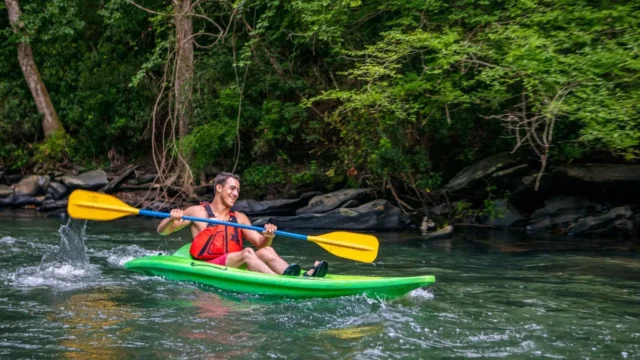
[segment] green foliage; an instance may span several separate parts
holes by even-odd
[[[55,164],[68,161],[71,154],[71,149],[75,146],[75,142],[69,135],[64,132],[57,132],[40,144],[36,144],[33,157],[34,162],[41,165],[44,169],[53,168]]]
[[[3,169],[14,170],[19,170],[26,166],[29,162],[30,157],[28,152],[24,149],[19,147],[11,143],[0,146],[0,165]]]
[[[569,162],[606,154],[624,161],[637,161],[640,153],[640,36],[640,6],[637,2],[546,0],[373,1],[341,0],[281,1],[257,0],[246,2],[203,2],[192,19],[196,35],[191,133],[179,143],[190,153],[191,167],[199,173],[210,165],[239,169],[246,186],[265,196],[279,183],[302,189],[338,184],[379,186],[391,182],[426,194],[441,185],[443,180],[478,158],[514,147],[513,132],[505,128],[504,118],[554,120],[550,162]],[[159,135],[168,130],[150,121],[157,94],[171,84],[161,82],[165,64],[175,48],[173,9],[166,0],[143,0],[135,2],[155,13],[146,12],[124,0],[92,1],[34,0],[23,4],[25,27],[18,35],[11,30],[4,10],[0,10],[0,149],[0,166],[18,170],[38,160],[59,161],[67,156],[81,162],[103,162],[111,149],[130,159],[150,153],[152,131]],[[42,139],[41,121],[18,65],[15,46],[17,41],[28,41],[54,105],[72,140],[63,146],[54,139],[36,146]],[[156,113],[162,122],[169,110],[162,101]]]
[[[307,168],[302,171],[296,173],[291,176],[291,183],[297,186],[301,186],[318,183],[326,183],[328,179],[327,175],[322,173],[318,165],[316,160],[312,160]]]
[[[233,153],[233,146],[235,142],[235,122],[228,120],[225,120],[214,123],[210,123],[196,127],[188,136],[181,141],[181,146],[184,147],[185,153],[189,154],[191,160],[190,164],[193,170],[198,173],[205,169],[205,167],[211,164],[220,163],[220,159],[230,159]]]
[[[490,220],[493,220],[501,218],[505,216],[504,212],[499,208],[498,208],[495,200],[489,199],[485,199],[484,202],[484,206],[481,212],[479,213],[482,215],[488,216]]]
[[[269,188],[276,184],[281,184],[285,183],[287,176],[285,172],[277,166],[273,165],[265,165],[257,164],[248,168],[243,172],[242,179],[243,187],[249,190],[252,195],[259,197],[266,195],[268,192]]]

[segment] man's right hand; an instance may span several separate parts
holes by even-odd
[[[192,222],[188,220],[182,219],[186,212],[187,215],[191,215],[193,210],[192,208],[187,208],[186,210],[176,209],[171,209],[169,216],[161,221],[157,228],[157,232],[162,235],[168,235],[176,231],[178,231],[190,225]]]
[[[173,221],[181,221],[184,214],[184,211],[180,209],[172,209],[170,213],[170,219]]]

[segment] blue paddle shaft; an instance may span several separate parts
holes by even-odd
[[[203,222],[213,224],[225,225],[244,229],[253,230],[260,232],[262,232],[266,229],[260,227],[249,225],[222,221],[220,220],[201,218],[189,216],[183,216],[182,219],[187,220],[199,222]],[[140,210],[138,215],[141,215],[159,218],[169,218],[171,214],[146,210]],[[277,235],[288,237],[301,240],[306,240],[309,238],[305,235],[276,230],[275,233]]]

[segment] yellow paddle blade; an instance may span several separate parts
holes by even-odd
[[[373,262],[377,256],[379,245],[378,239],[375,236],[348,232],[334,232],[316,236],[308,236],[307,240],[317,244],[329,252],[337,256],[367,263]]]
[[[105,194],[82,190],[75,190],[69,198],[67,210],[70,216],[74,218],[90,220],[107,221],[116,219],[125,216],[139,213],[139,209],[134,208],[125,203],[113,196]]]

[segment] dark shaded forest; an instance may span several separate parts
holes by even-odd
[[[405,203],[418,205],[462,168],[497,152],[514,151],[536,163],[541,173],[550,165],[591,162],[636,163],[640,154],[640,2],[544,0],[308,1],[104,0],[6,0],[0,7],[0,170],[9,173],[39,173],[79,167],[90,169],[134,163],[153,164],[163,186],[186,189],[206,183],[219,170],[241,173],[244,187],[256,198],[285,197],[308,189],[327,190],[363,186],[389,190]]]

